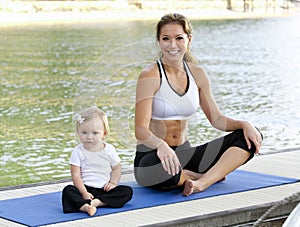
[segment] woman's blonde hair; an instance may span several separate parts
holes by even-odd
[[[92,119],[97,116],[100,117],[104,125],[105,134],[107,135],[109,132],[109,127],[107,115],[101,110],[95,106],[93,106],[82,110],[77,114],[75,115],[76,125],[76,131],[78,131],[78,126],[85,121]]]
[[[157,41],[159,41],[161,30],[163,26],[170,24],[176,24],[181,25],[184,31],[188,36],[192,35],[192,26],[189,20],[184,16],[180,14],[176,13],[171,13],[163,16],[157,24],[156,29],[156,37]],[[197,61],[193,56],[190,49],[190,45],[188,45],[187,51],[184,56],[184,60],[188,62],[197,63]]]

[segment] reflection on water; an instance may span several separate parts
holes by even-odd
[[[136,80],[141,69],[159,55],[154,41],[155,37],[154,30],[155,22],[124,22],[120,24],[107,23],[80,25],[66,25],[1,28],[0,47],[0,78],[1,84],[0,119],[1,123],[0,142],[1,186],[60,179],[70,177],[68,162],[70,153],[77,142],[73,132],[72,113],[85,106],[96,104],[108,113],[112,134],[106,139],[117,147],[121,157],[124,171],[132,168],[135,147],[134,130],[134,109]],[[265,136],[265,140],[261,152],[266,153],[279,150],[300,147],[300,125],[299,102],[300,66],[299,62],[300,36],[297,17],[290,18],[222,21],[193,21],[194,31],[192,50],[212,79],[212,88],[221,109],[229,116],[250,121],[260,128]],[[189,138],[192,144],[200,144],[224,134],[211,128],[200,110],[191,120]]]
[[[251,20],[233,21],[230,23],[221,22],[209,27],[203,27],[199,26],[198,38],[205,37],[209,34],[210,39],[201,40],[197,44],[197,48],[199,47],[198,57],[204,62],[211,74],[215,76],[221,92],[223,101],[223,108],[228,115],[238,118],[249,120],[261,128],[265,136],[264,146],[261,152],[266,152],[290,148],[299,147],[300,116],[299,109],[300,63],[300,58],[298,50],[300,49],[300,31],[297,29],[299,18],[295,17],[293,18],[258,20]],[[212,37],[223,37],[216,39]]]

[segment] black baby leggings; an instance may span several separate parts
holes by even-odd
[[[86,186],[87,191],[92,194],[96,198],[97,198],[108,206],[113,207],[119,208],[124,206],[127,202],[131,200],[133,193],[133,191],[131,187],[123,185],[120,185],[107,192],[100,188],[95,188]],[[67,185],[63,190],[62,194],[62,198],[63,212],[66,213],[78,212],[81,207],[85,204],[90,204],[91,200],[87,200],[83,199],[81,194],[76,187],[72,185]]]

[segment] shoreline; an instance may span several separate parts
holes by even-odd
[[[166,10],[158,9],[122,10],[107,10],[99,11],[77,12],[72,11],[46,12],[0,12],[0,26],[2,27],[22,25],[20,26],[33,25],[50,25],[72,23],[88,23],[128,21],[158,20],[163,15],[167,13],[175,12],[183,14],[191,20],[222,20],[245,19],[273,18],[280,17],[286,17],[295,15],[297,12],[297,8],[290,9],[288,10],[281,8],[276,9],[276,11],[270,10],[266,13],[264,9],[257,9],[252,12],[244,12],[240,10],[232,10],[216,8],[207,8],[203,9],[174,9]]]

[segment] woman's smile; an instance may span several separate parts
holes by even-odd
[[[172,55],[177,54],[181,51],[179,50],[174,50],[170,51],[171,50],[167,51],[168,53]]]

